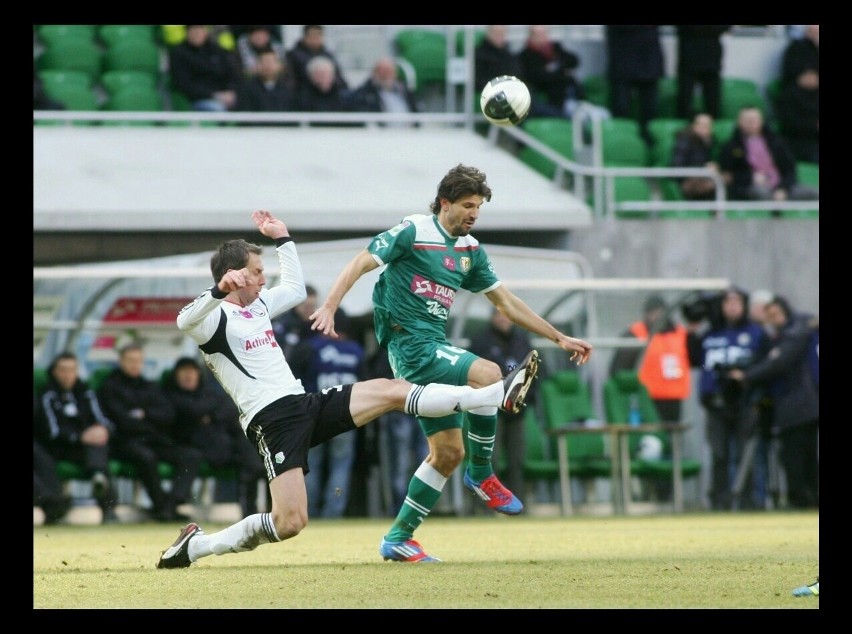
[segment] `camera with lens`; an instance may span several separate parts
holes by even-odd
[[[742,381],[736,380],[728,377],[728,373],[732,370],[737,369],[744,370],[748,365],[744,363],[736,363],[732,364],[718,364],[713,367],[713,371],[716,377],[717,385],[717,389],[714,398],[714,404],[719,407],[739,405],[743,392],[743,386]]]
[[[713,316],[719,308],[721,304],[721,294],[717,293],[699,292],[697,298],[687,303],[684,303],[681,308],[682,315],[687,322],[694,323],[700,322]]]

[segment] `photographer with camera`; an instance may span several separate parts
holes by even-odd
[[[737,467],[741,455],[748,441],[757,431],[754,403],[757,393],[742,389],[743,384],[728,377],[729,370],[747,368],[765,355],[769,347],[768,335],[761,325],[748,317],[748,292],[733,286],[717,295],[703,295],[696,301],[684,306],[683,315],[687,323],[687,342],[691,367],[701,367],[699,383],[700,401],[706,412],[706,432],[711,454],[711,485],[709,493],[711,508],[715,510],[729,510],[740,504],[747,507],[751,501],[733,499],[735,477],[730,474]]]

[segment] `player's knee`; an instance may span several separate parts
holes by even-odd
[[[437,470],[442,473],[452,473],[464,459],[465,453],[463,445],[456,446],[452,445],[444,445],[434,449],[433,454],[434,465]]]
[[[296,536],[307,526],[308,520],[307,513],[298,511],[283,513],[277,513],[273,510],[273,519],[277,535],[282,540],[288,539]]]
[[[479,369],[480,376],[478,377],[481,385],[490,385],[502,380],[503,376],[503,371],[499,365],[493,362],[489,362]]]

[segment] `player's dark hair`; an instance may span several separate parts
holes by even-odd
[[[48,368],[48,374],[52,376],[56,367],[59,363],[64,360],[72,360],[76,362],[78,361],[77,355],[72,352],[68,351],[63,351],[55,356],[51,362]]]
[[[255,244],[250,243],[242,239],[238,239],[225,242],[221,244],[211,258],[210,263],[211,272],[215,283],[218,284],[227,271],[232,269],[237,270],[244,268],[248,262],[250,254],[262,255],[262,248]]]
[[[491,200],[492,191],[486,181],[486,174],[477,168],[459,164],[448,172],[439,183],[436,199],[429,205],[433,214],[437,215],[441,209],[441,199],[446,199],[452,203],[470,195],[480,195],[487,201]]]

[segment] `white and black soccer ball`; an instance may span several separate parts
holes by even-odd
[[[520,124],[528,116],[531,103],[531,96],[528,88],[523,81],[514,76],[505,75],[493,78],[484,87],[480,96],[480,105],[482,112],[488,121],[499,126],[511,126]]]

